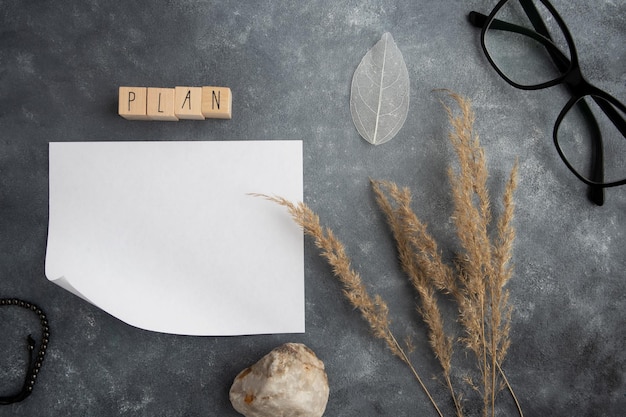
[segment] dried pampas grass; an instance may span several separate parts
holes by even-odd
[[[453,218],[462,250],[453,266],[446,265],[436,242],[411,208],[411,193],[409,189],[398,187],[394,182],[373,180],[371,184],[377,204],[384,214],[395,239],[400,262],[419,298],[418,312],[427,326],[430,346],[441,367],[443,378],[452,398],[457,416],[463,416],[463,402],[460,394],[453,388],[452,380],[454,347],[458,342],[476,357],[477,380],[468,375],[463,379],[482,396],[483,416],[495,416],[497,394],[503,388],[507,388],[513,398],[519,415],[523,416],[520,405],[501,367],[510,343],[509,335],[511,318],[509,294],[505,287],[512,275],[511,256],[515,233],[513,222],[514,203],[513,196],[516,187],[517,163],[513,168],[505,188],[501,213],[494,228],[493,236],[490,232],[492,224],[491,200],[487,188],[487,168],[484,151],[474,130],[474,116],[469,99],[445,90],[460,110],[457,115],[451,107],[442,102],[452,127],[449,137],[457,157],[457,164],[452,164],[448,172],[454,204]],[[293,218],[313,240],[343,286],[344,295],[368,323],[374,336],[385,341],[390,351],[408,365],[439,416],[444,416],[406,352],[392,332],[386,304],[379,295],[370,296],[359,274],[353,270],[343,245],[329,228],[322,227],[318,216],[303,203],[293,203],[279,197],[261,195],[266,198],[287,208]],[[463,335],[457,340],[445,332],[443,317],[439,308],[439,299],[442,294],[456,302],[458,309],[458,319]]]

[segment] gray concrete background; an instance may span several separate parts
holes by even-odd
[[[19,297],[39,304],[48,314],[53,332],[48,355],[34,394],[23,403],[0,407],[0,416],[236,416],[227,396],[235,374],[284,341],[307,343],[326,364],[331,390],[326,416],[420,416],[435,415],[407,368],[371,336],[365,323],[342,297],[338,284],[310,241],[306,240],[306,334],[235,337],[189,337],[158,334],[132,328],[47,281],[44,275],[48,205],[48,143],[52,141],[300,139],[304,141],[304,200],[336,231],[370,289],[388,299],[396,333],[413,335],[417,348],[414,358],[445,415],[454,415],[442,383],[429,378],[439,371],[426,344],[423,326],[413,311],[415,298],[397,264],[392,238],[373,199],[367,178],[389,179],[413,189],[415,209],[437,239],[448,260],[458,248],[451,219],[451,201],[445,171],[454,156],[446,138],[448,125],[434,88],[449,88],[472,99],[477,118],[476,127],[488,156],[490,190],[496,200],[516,157],[520,164],[514,255],[516,273],[509,286],[514,307],[511,348],[504,367],[527,416],[619,416],[626,407],[626,325],[626,188],[608,189],[605,207],[595,207],[585,199],[585,187],[566,170],[552,145],[551,132],[556,116],[568,98],[562,88],[526,92],[509,87],[490,67],[479,46],[479,32],[465,20],[469,10],[490,11],[496,1],[258,1],[254,2],[185,0],[117,2],[98,0],[32,1],[0,0],[0,297]],[[403,53],[411,79],[411,104],[406,124],[394,140],[377,148],[360,139],[349,115],[350,78],[363,55],[388,30]],[[584,72],[589,79],[621,100],[626,100],[626,5],[624,0],[574,1],[553,0],[575,37]],[[232,88],[234,115],[232,121],[180,122],[129,122],[116,115],[117,88],[121,85],[220,85]],[[19,387],[23,364],[23,333],[38,328],[27,316],[9,309],[0,312],[0,396]],[[466,388],[466,416],[480,416],[478,397]],[[499,398],[500,415],[515,415],[505,392]],[[464,353],[457,349],[455,384],[465,369]],[[449,305],[443,308],[452,329],[454,310]]]

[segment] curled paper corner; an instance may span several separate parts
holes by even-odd
[[[56,277],[53,275],[46,273],[49,280],[67,291],[92,304],[94,303],[73,286],[64,276]]]
[[[364,56],[354,73],[351,86],[350,106],[352,118],[355,126],[360,135],[371,144],[378,145],[388,142],[396,135],[405,123],[409,108],[410,84],[408,71],[403,57],[392,36],[389,32],[385,32],[380,39]]]

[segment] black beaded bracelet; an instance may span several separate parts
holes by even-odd
[[[36,313],[39,317],[42,330],[41,340],[37,354],[34,354],[36,343],[32,336],[28,334],[27,341],[27,347],[29,354],[29,358],[27,372],[24,383],[20,392],[12,396],[0,397],[0,405],[4,405],[22,401],[31,394],[44,360],[46,350],[48,345],[50,333],[48,321],[43,311],[34,304],[17,299],[0,299],[0,307],[7,306],[16,306],[24,308]]]

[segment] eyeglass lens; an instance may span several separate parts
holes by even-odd
[[[513,82],[525,86],[532,86],[551,81],[557,78],[569,68],[571,60],[570,50],[563,32],[550,11],[540,1],[522,0],[512,0],[506,2],[496,13],[491,23],[485,32],[484,40],[485,48],[493,63],[503,75]]]
[[[604,110],[610,106],[613,110],[622,120],[626,120],[626,114],[610,104],[607,100],[596,96],[585,96],[578,101],[565,115],[558,127],[556,136],[557,144],[566,160],[579,175],[590,181],[602,183],[608,183],[620,181],[626,178],[626,139],[607,115]],[[603,155],[604,163],[604,178],[594,178],[592,166],[599,148]]]

